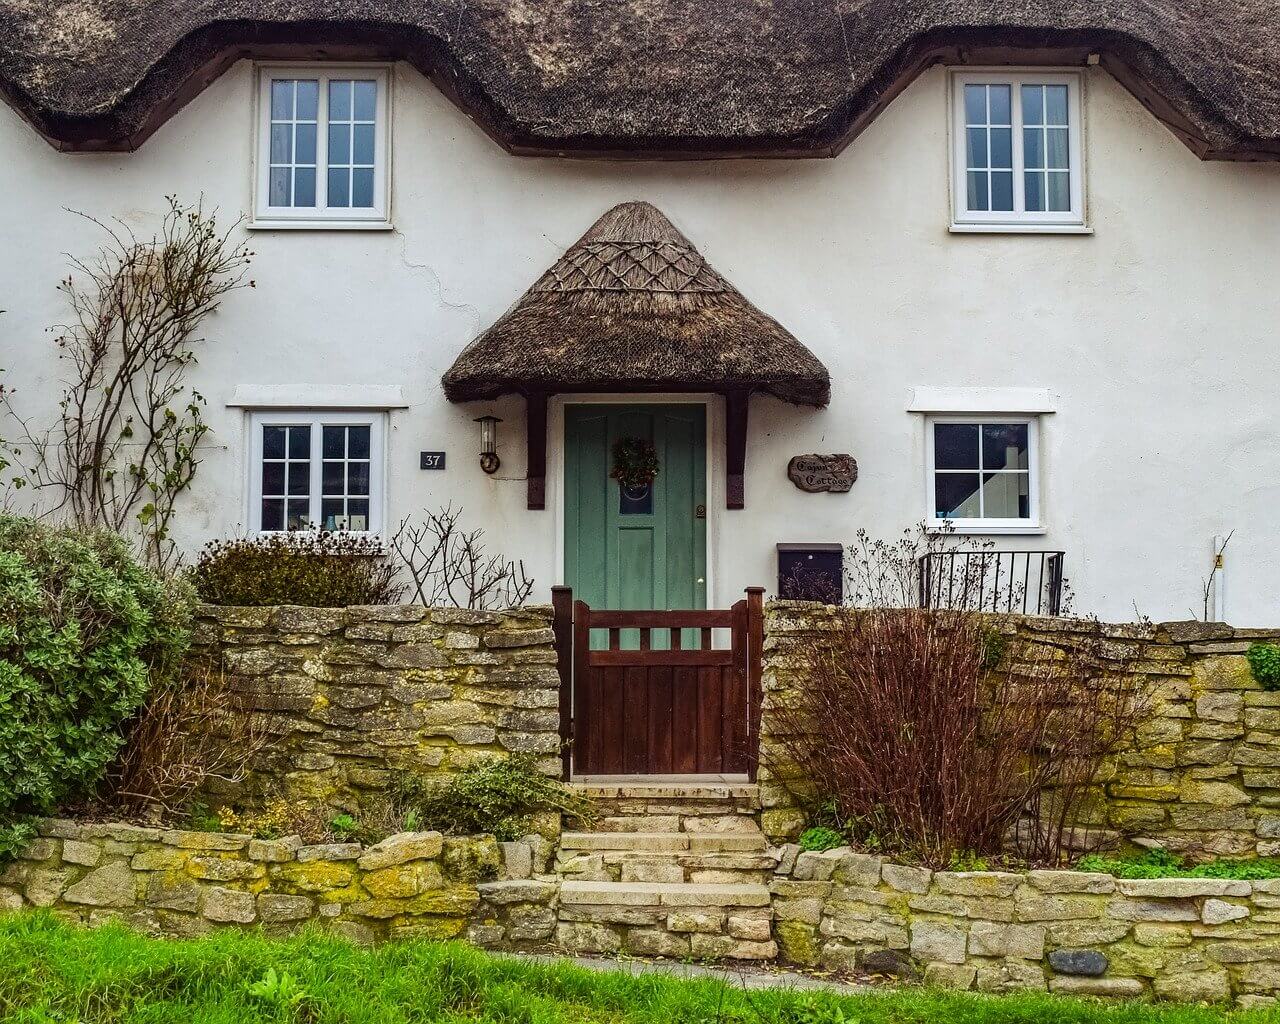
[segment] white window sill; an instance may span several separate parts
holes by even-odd
[[[390,221],[360,221],[316,219],[312,220],[284,220],[254,219],[245,226],[250,230],[267,231],[295,230],[316,231],[392,231],[394,226]]]
[[[951,234],[1045,234],[1094,235],[1094,229],[1087,225],[1026,222],[1017,224],[953,223],[948,227]]]
[[[971,522],[963,523],[951,520],[934,520],[927,525],[930,533],[963,536],[972,536],[989,535],[993,536],[1030,535],[1043,535],[1047,533],[1047,527],[1041,524],[1005,525],[991,523]]]

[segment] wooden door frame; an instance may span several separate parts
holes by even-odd
[[[705,599],[707,608],[718,607],[717,572],[720,520],[718,511],[724,507],[724,473],[719,471],[724,450],[725,414],[723,396],[713,394],[637,393],[575,393],[552,396],[548,401],[548,436],[554,440],[547,453],[547,484],[549,505],[552,511],[554,579],[561,585],[565,584],[566,473],[566,405],[649,405],[702,404],[705,409],[705,485],[706,517],[704,521]]]

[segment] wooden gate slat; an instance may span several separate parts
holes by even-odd
[[[722,770],[720,756],[721,711],[721,670],[716,668],[700,668],[698,672],[697,760],[699,773],[716,773]]]
[[[680,666],[673,669],[673,730],[672,734],[673,754],[673,773],[685,774],[698,772],[696,724],[698,720],[698,669]]]
[[[624,770],[627,774],[642,774],[653,771],[649,765],[648,747],[650,700],[648,676],[650,670],[640,665],[620,670],[624,692],[620,702],[625,709],[623,722]]]

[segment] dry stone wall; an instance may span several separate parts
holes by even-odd
[[[933,986],[991,992],[1046,990],[1067,994],[1236,1003],[1242,1006],[1273,1006],[1280,991],[1280,880],[1250,882],[1212,879],[1123,880],[1109,875],[1068,871],[992,872],[934,872],[843,849],[803,854],[793,845],[785,848],[780,869],[771,886],[775,936],[785,960],[835,970],[856,967],[922,980]]]
[[[992,627],[1007,637],[1004,665],[1029,665],[1044,657],[1057,657],[1100,629],[1102,643],[1096,646],[1139,677],[1143,692],[1149,694],[1151,712],[1128,748],[1107,768],[1084,821],[1108,839],[1162,846],[1194,858],[1217,856],[1280,856],[1280,692],[1267,692],[1253,679],[1245,654],[1251,643],[1280,641],[1280,631],[1235,629],[1223,624],[1193,622],[1105,625],[1062,618],[988,616]],[[805,645],[821,643],[840,609],[798,602],[772,602],[766,610],[761,786],[764,831],[776,839],[792,837],[803,827],[807,783],[787,763],[772,710],[804,681],[796,667],[795,652]]]
[[[530,877],[534,868],[545,870],[550,846],[537,835],[519,843],[497,844],[492,836],[443,837],[437,832],[401,833],[369,847],[347,842],[305,846],[297,836],[267,841],[244,835],[53,820],[42,823],[39,837],[0,872],[0,911],[43,906],[72,921],[93,925],[115,920],[152,934],[179,938],[202,934],[218,926],[257,927],[277,935],[314,922],[362,943],[408,937],[463,938],[489,948],[530,948],[546,944],[554,935],[556,885]]]
[[[247,707],[270,736],[245,787],[213,795],[242,798],[273,794],[289,800],[318,801],[336,810],[358,811],[371,795],[386,789],[393,772],[450,773],[484,756],[523,751],[542,757],[548,774],[559,773],[558,679],[549,607],[487,612],[405,605],[336,608],[201,606],[197,616],[197,648],[218,656]]]

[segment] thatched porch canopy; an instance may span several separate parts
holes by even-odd
[[[764,392],[794,403],[821,407],[830,400],[828,370],[798,339],[747,300],[719,275],[661,212],[646,202],[629,202],[610,209],[533,286],[508,313],[464,350],[443,378],[446,396],[456,402],[489,399],[508,393],[619,392]]]

